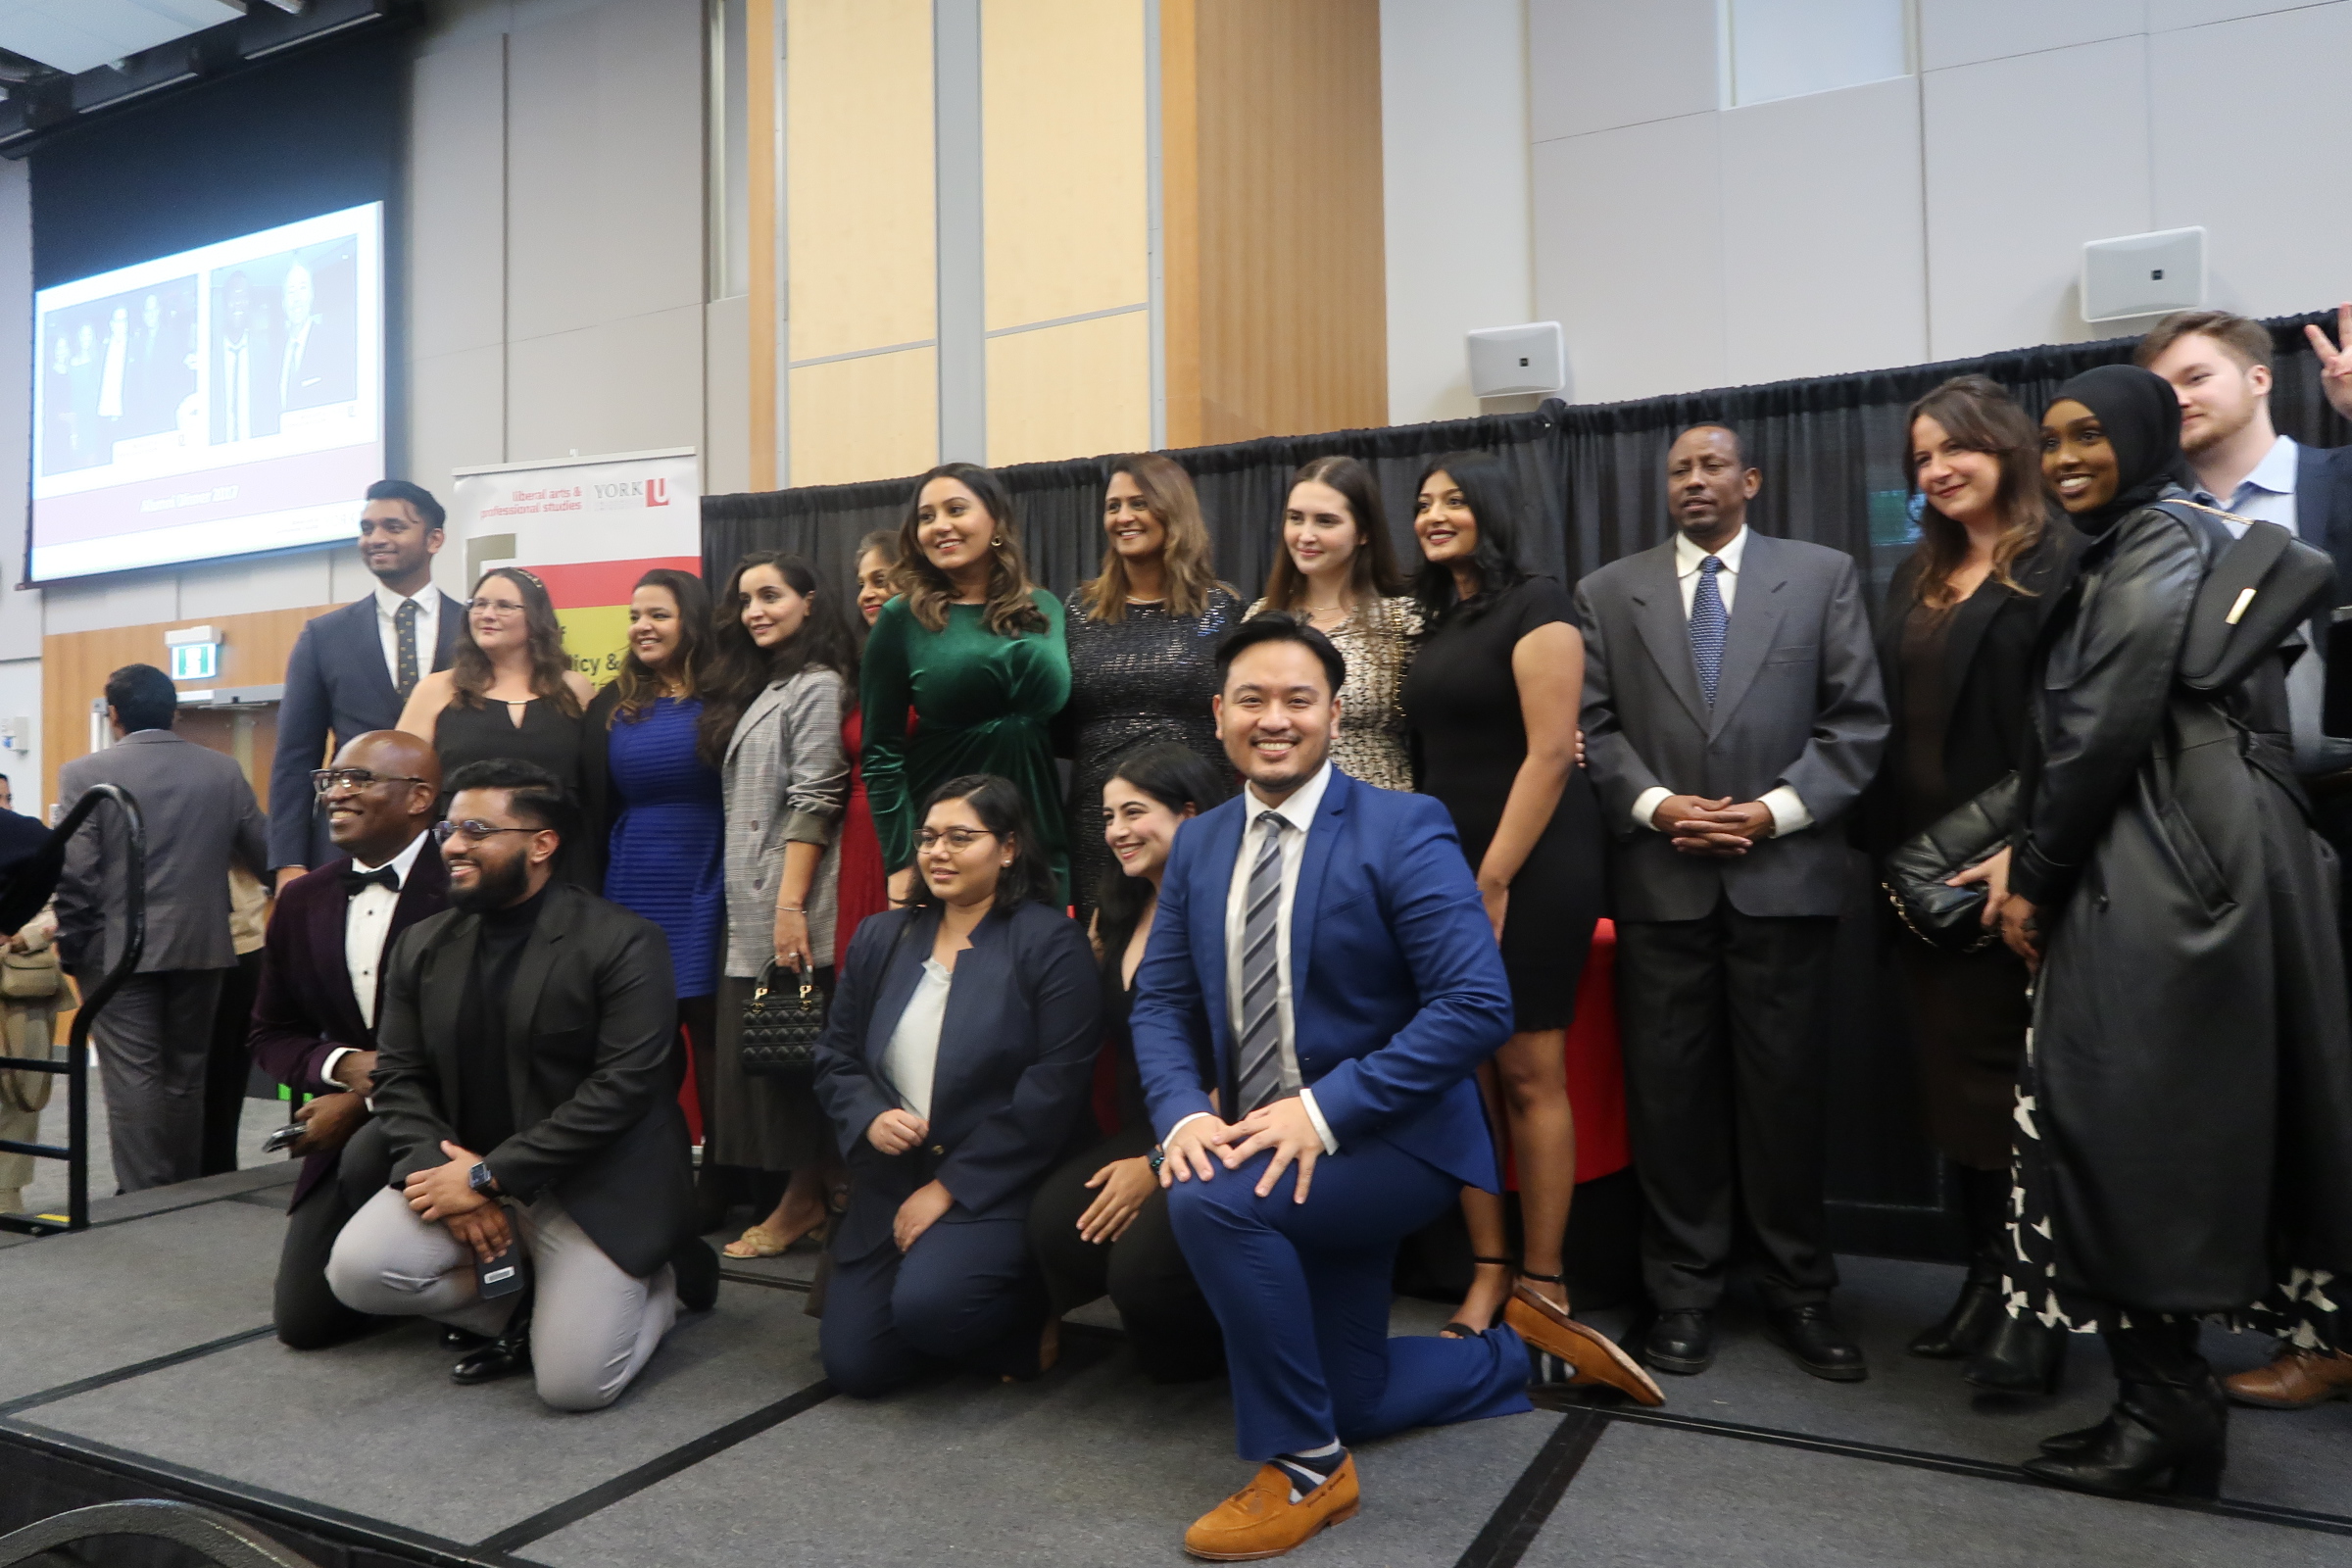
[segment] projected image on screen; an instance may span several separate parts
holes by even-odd
[[[369,204],[43,290],[36,295],[35,454],[29,577],[42,580],[198,561],[342,539],[351,532],[360,494],[383,469],[381,205]]]

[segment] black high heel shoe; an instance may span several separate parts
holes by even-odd
[[[2128,1385],[2108,1420],[2085,1433],[2066,1434],[2052,1441],[2084,1438],[2082,1447],[2028,1460],[2022,1468],[2034,1479],[2070,1489],[2117,1497],[2148,1490],[2207,1500],[2216,1499],[2227,1461],[2226,1401],[2219,1390]]]
[[[1463,1339],[1482,1337],[1483,1331],[1457,1320],[1446,1323],[1438,1331],[1441,1336]],[[1508,1257],[1490,1257],[1473,1254],[1472,1262],[1477,1265],[1514,1267],[1515,1259]],[[1497,1307],[1498,1318],[1501,1309]]]
[[[1907,1345],[1908,1354],[1922,1358],[1951,1360],[1966,1358],[1981,1349],[1996,1331],[2005,1314],[2000,1278],[1996,1275],[1987,1278],[1973,1274],[1964,1283],[1957,1298],[1942,1320],[1920,1331]]]
[[[2030,1315],[2001,1317],[1984,1343],[1969,1358],[1962,1379],[1971,1387],[1983,1392],[2019,1396],[2045,1396],[2057,1393],[2063,1377],[2069,1332],[2063,1324],[2049,1327]]]

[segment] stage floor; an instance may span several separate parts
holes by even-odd
[[[683,1321],[620,1403],[595,1415],[560,1415],[540,1407],[525,1378],[473,1390],[451,1386],[432,1330],[411,1324],[327,1352],[288,1352],[268,1332],[270,1287],[291,1167],[272,1166],[107,1202],[89,1233],[0,1241],[0,1530],[99,1496],[172,1495],[239,1511],[330,1568],[391,1563],[591,1565],[1179,1564],[1183,1527],[1249,1473],[1233,1456],[1224,1385],[1162,1389],[1142,1379],[1104,1308],[1084,1313],[1054,1373],[1026,1386],[956,1377],[874,1402],[833,1396],[815,1358],[816,1322],[804,1314],[807,1257],[732,1266],[715,1311]],[[2297,1414],[2238,1410],[2221,1506],[2098,1501],[2024,1484],[2013,1467],[2043,1434],[2095,1420],[2107,1397],[2105,1358],[2095,1341],[2078,1340],[2064,1394],[2051,1401],[1971,1401],[1951,1366],[1902,1356],[1901,1341],[1946,1302],[1956,1275],[1946,1267],[1849,1257],[1839,1303],[1873,1357],[1870,1382],[1833,1386],[1802,1374],[1735,1309],[1717,1367],[1697,1379],[1663,1379],[1671,1402],[1657,1413],[1559,1401],[1534,1414],[1405,1436],[1360,1449],[1363,1512],[1297,1554],[1301,1565],[1995,1565],[2034,1560],[2153,1568],[2228,1562],[2238,1568],[2352,1561],[2352,1403]],[[2227,1370],[2259,1358],[2263,1345],[2208,1331],[2207,1348]],[[1403,1300],[1397,1329],[1428,1333],[1444,1313]]]

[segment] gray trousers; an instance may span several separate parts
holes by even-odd
[[[93,1020],[91,1032],[105,1099],[113,1161],[119,1189],[127,1193],[193,1179],[202,1174],[205,1080],[223,969],[146,972],[131,976]]]
[[[548,1195],[530,1202],[507,1205],[536,1286],[530,1337],[537,1391],[545,1403],[562,1410],[594,1410],[612,1403],[635,1377],[677,1318],[678,1304],[669,1265],[643,1279],[624,1273]],[[335,1297],[354,1311],[382,1316],[420,1315],[482,1335],[503,1331],[520,1296],[484,1301],[477,1298],[473,1253],[451,1238],[444,1226],[418,1219],[398,1190],[381,1189],[342,1227],[327,1264],[327,1282]]]

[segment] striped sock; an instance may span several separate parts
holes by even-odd
[[[1289,1499],[1294,1505],[1329,1479],[1346,1461],[1348,1451],[1335,1439],[1326,1446],[1311,1450],[1277,1454],[1269,1462],[1284,1471],[1293,1484]]]

